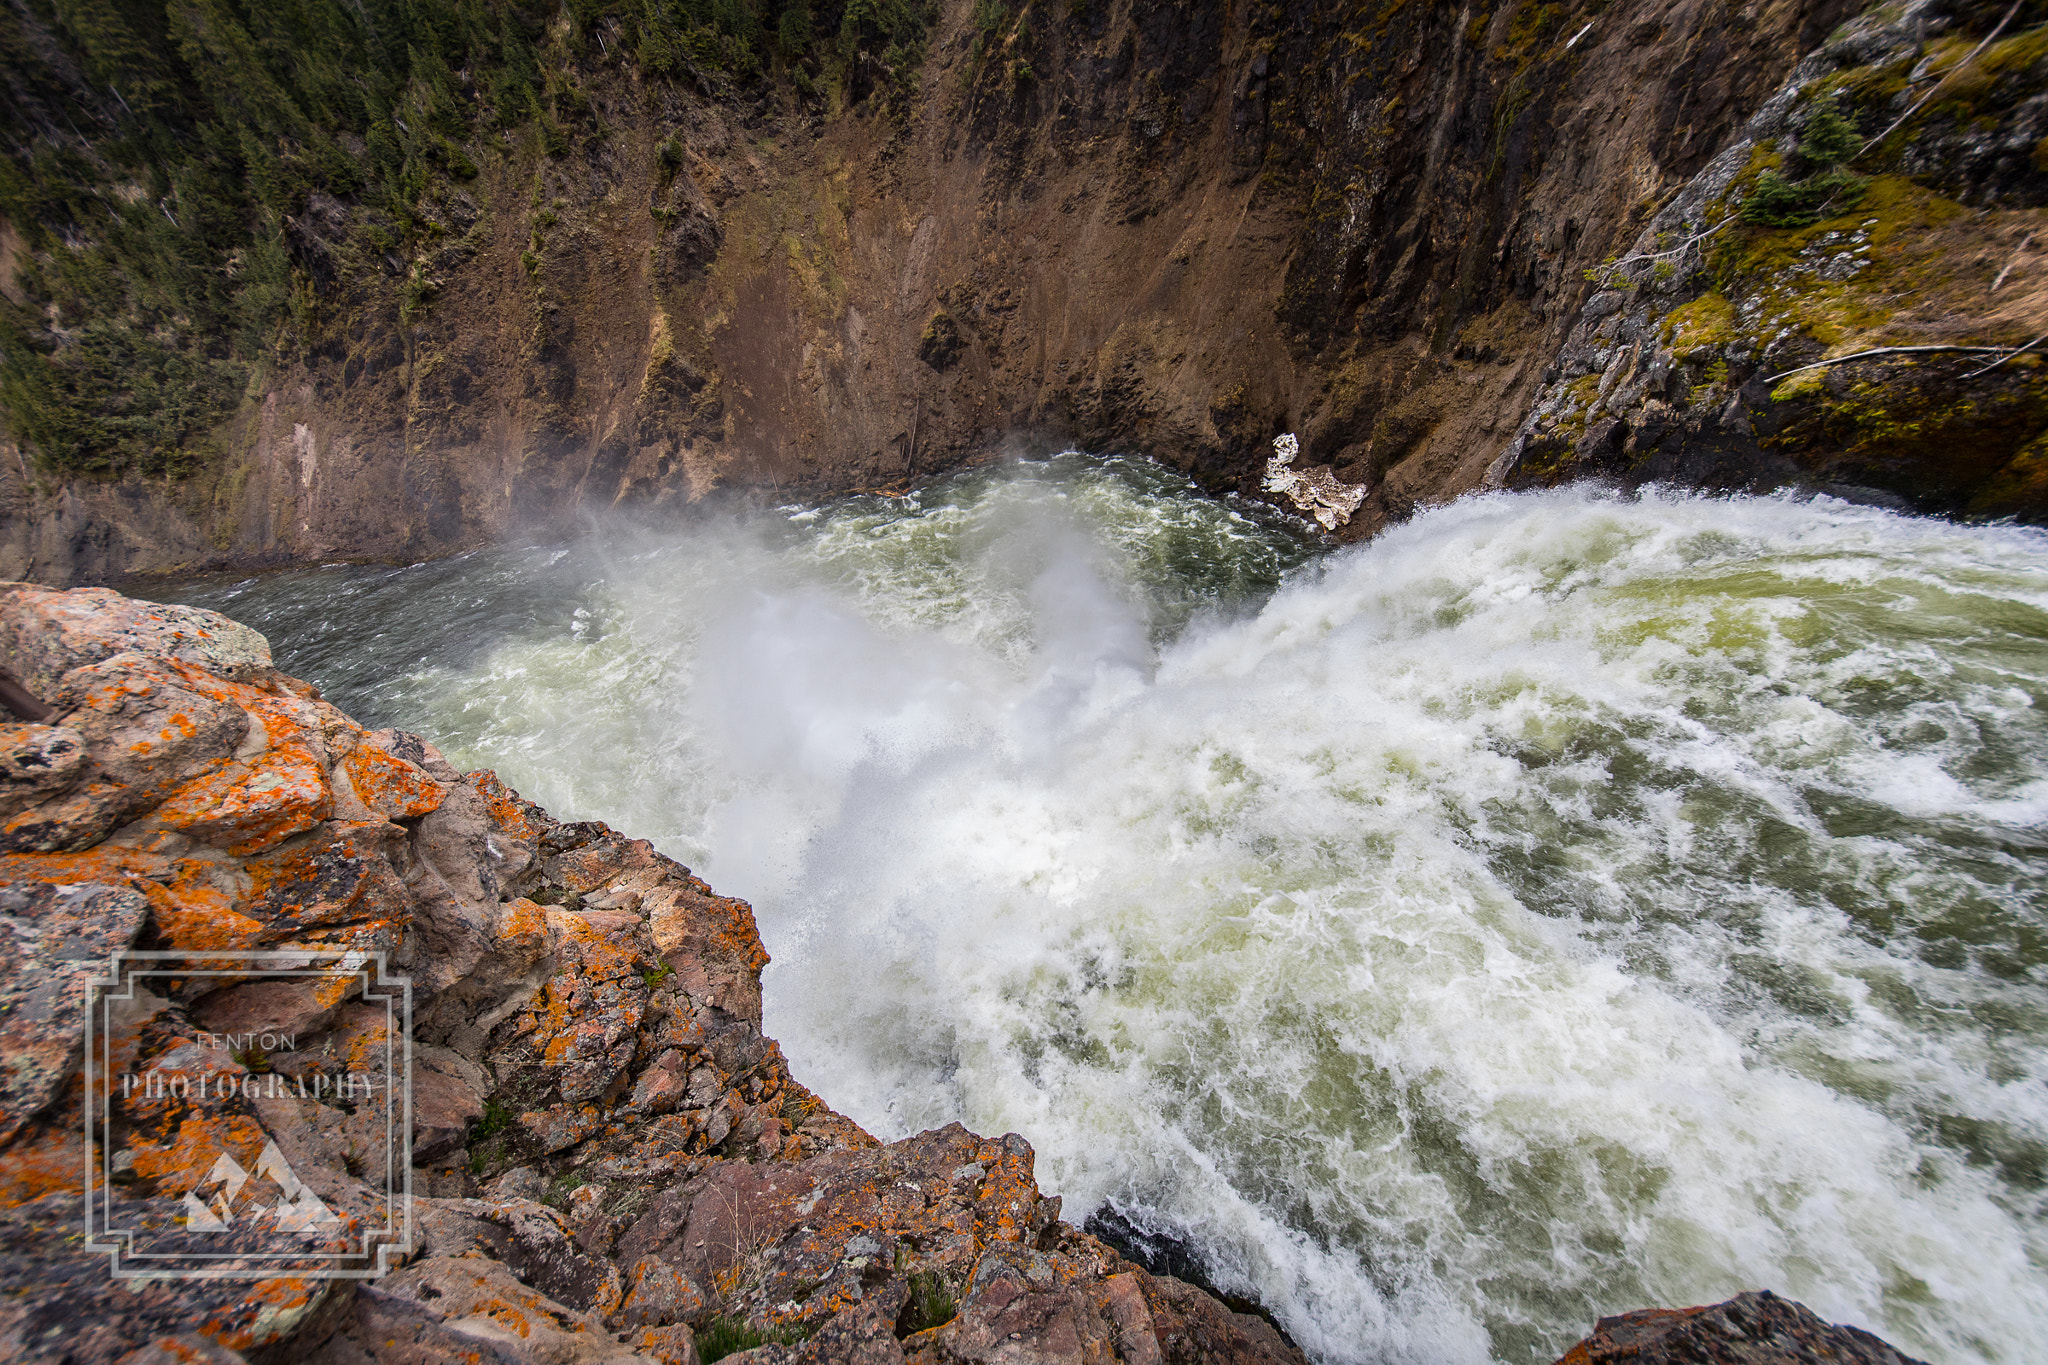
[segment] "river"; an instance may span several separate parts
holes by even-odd
[[[420,731],[461,767],[488,766],[563,819],[604,818],[754,903],[767,946],[766,1021],[801,1080],[885,1139],[949,1122],[1028,1135],[1071,1220],[1102,1207],[1195,1249],[1221,1287],[1258,1296],[1320,1361],[1548,1362],[1603,1314],[1769,1288],[1943,1365],[2036,1358],[2048,1316],[2048,534],[1950,524],[1833,502],[1567,491],[1468,498],[1341,552],[1142,461],[1068,456],[959,474],[903,497],[628,525],[405,568],[339,566],[160,594],[215,607],[265,632],[279,660],[366,723]]]

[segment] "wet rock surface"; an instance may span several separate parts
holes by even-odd
[[[1692,1362],[1698,1365],[1869,1365],[1923,1365],[1858,1327],[1830,1325],[1801,1305],[1765,1292],[1747,1293],[1717,1305],[1676,1310],[1648,1309],[1601,1319],[1592,1335],[1572,1348],[1557,1365],[1612,1365],[1621,1361]]]

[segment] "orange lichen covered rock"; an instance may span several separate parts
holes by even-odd
[[[389,823],[331,821],[297,839],[243,863],[250,889],[238,908],[264,924],[263,942],[319,942],[352,947],[397,946],[414,903],[399,865],[407,860],[405,831]]]
[[[394,821],[417,819],[439,808],[445,798],[442,789],[421,767],[374,743],[365,742],[353,750],[339,765],[337,777],[347,782],[352,794],[364,807]]]
[[[156,821],[165,827],[238,855],[255,854],[314,827],[332,813],[333,804],[321,767],[302,751],[267,754],[259,767],[234,762],[187,782],[170,792],[154,813]]]

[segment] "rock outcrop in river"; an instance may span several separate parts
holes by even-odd
[[[882,1145],[796,1080],[763,1025],[760,972],[768,960],[746,903],[719,896],[682,866],[600,823],[560,823],[486,772],[458,773],[420,736],[365,729],[273,665],[261,635],[202,609],[0,584],[0,663],[55,712],[48,721],[0,727],[0,1356],[77,1365],[304,1360],[323,1365],[644,1361],[688,1365],[715,1354],[765,1365],[1172,1362],[1301,1365],[1303,1355],[1267,1320],[1135,1263],[1068,1222],[1036,1186],[1029,1142],[949,1128]],[[81,1066],[90,982],[116,953],[302,953],[313,948],[382,955],[411,980],[411,1248],[380,1278],[112,1279],[107,1252],[82,1248],[89,1104],[104,1171],[97,1222],[189,1250],[212,1215],[196,1196],[230,1161],[233,1199],[252,1170],[281,1190],[279,1209],[216,1247],[233,1266],[273,1245],[289,1210],[309,1212],[293,1245],[350,1257],[351,1237],[389,1213],[375,1112],[318,1086],[323,1065],[398,1055],[390,1015],[360,994],[311,982],[184,976],[115,1015],[100,1045],[136,1086],[89,1085]],[[1880,1343],[1767,1297],[1757,1305],[1611,1319],[1569,1359],[1895,1360]],[[207,1099],[149,1076],[207,1077]]]

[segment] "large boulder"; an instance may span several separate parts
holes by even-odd
[[[1759,1290],[1710,1306],[1675,1309],[1646,1309],[1600,1319],[1592,1335],[1575,1345],[1556,1365],[1749,1365],[1926,1365],[1902,1354],[1877,1337],[1854,1326],[1831,1325],[1799,1304]]]

